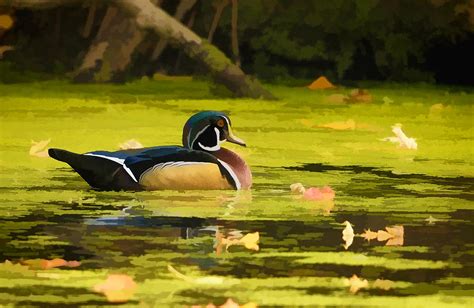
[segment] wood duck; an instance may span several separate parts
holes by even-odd
[[[232,151],[221,147],[222,142],[228,141],[242,146],[246,146],[244,141],[233,135],[231,128],[231,122],[228,116],[221,112],[211,111],[204,111],[191,116],[184,125],[182,138],[183,146],[161,146],[137,149],[123,150],[113,152],[103,151],[95,151],[82,154],[73,153],[65,150],[52,148],[48,150],[49,156],[57,160],[68,163],[86,182],[94,188],[105,190],[149,190],[172,189],[178,190],[193,189],[250,189],[252,182],[251,172],[245,161]]]

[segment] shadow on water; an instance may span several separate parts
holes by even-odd
[[[338,172],[351,173],[355,175],[369,175],[376,176],[375,180],[369,181],[362,179],[351,179],[350,183],[347,187],[346,192],[351,195],[373,197],[385,196],[392,193],[417,197],[427,197],[431,196],[438,197],[454,197],[469,200],[474,200],[474,177],[441,177],[422,174],[401,174],[388,170],[372,167],[355,165],[341,166],[330,165],[319,163],[308,163],[300,166],[283,167],[287,170],[317,172]],[[434,193],[428,192],[419,192],[395,187],[401,184],[431,184],[441,186],[445,192],[439,191]]]

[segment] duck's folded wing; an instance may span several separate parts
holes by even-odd
[[[171,146],[169,147],[158,147],[135,150],[130,150],[114,152],[104,152],[100,151],[88,153],[90,155],[102,157],[120,163],[134,181],[139,183],[144,189],[230,189],[228,188],[240,189],[240,184],[237,178],[229,166],[212,155],[205,152],[191,150],[180,147]]]

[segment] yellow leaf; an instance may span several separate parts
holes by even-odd
[[[374,288],[382,289],[387,291],[388,290],[392,289],[395,285],[395,284],[393,281],[389,280],[376,279],[378,280],[375,280],[372,286]]]
[[[46,147],[49,143],[52,140],[50,139],[46,140],[43,140],[38,142],[32,141],[32,146],[30,147],[29,154],[32,156],[44,158],[45,157],[49,157]]]
[[[290,185],[290,189],[292,193],[303,194],[304,194],[305,190],[306,190],[302,183],[295,183]]]
[[[137,286],[132,277],[124,274],[112,274],[107,277],[107,279],[103,282],[94,286],[93,291],[104,294],[109,302],[118,303],[123,302],[127,302],[133,295],[135,291]]]
[[[337,130],[353,130],[356,128],[356,124],[354,120],[350,119],[346,121],[332,122],[328,123],[319,125],[317,127],[323,128],[327,128]]]
[[[123,150],[130,149],[139,149],[144,147],[140,142],[134,139],[129,139],[131,140],[124,141],[123,143],[119,144],[119,148]]]
[[[344,247],[346,250],[352,245],[354,237],[354,232],[350,222],[348,221],[346,221],[342,224],[345,224],[345,227],[343,231],[342,232],[342,238],[344,241],[345,242]]]
[[[259,250],[258,242],[259,240],[259,232],[255,232],[253,233],[249,233],[247,234],[239,240],[239,243],[244,245],[246,247],[245,248],[257,251]]]
[[[356,275],[355,274],[349,279],[346,278],[345,277],[344,282],[345,285],[350,287],[349,291],[354,294],[358,292],[360,289],[369,287],[368,286],[368,281],[365,279],[361,279]]]

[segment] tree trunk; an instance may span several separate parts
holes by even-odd
[[[238,41],[238,0],[232,0],[232,6],[231,29],[232,35],[231,33],[232,54],[233,59],[235,64],[240,67],[240,59]]]
[[[212,43],[213,37],[218,25],[224,9],[229,3],[229,0],[217,0],[217,2],[215,2],[215,12],[208,35],[208,39],[209,43]]]
[[[126,15],[116,7],[111,6],[107,10],[102,22],[98,33],[83,59],[82,63],[78,69],[73,73],[73,80],[76,82],[123,82],[134,50],[142,40],[144,36],[142,32],[137,26],[134,20]]]
[[[181,0],[178,6],[174,15],[174,18],[179,21],[183,19],[185,14],[193,7],[197,0]],[[152,54],[151,59],[152,61],[156,61],[168,45],[168,40],[166,39],[161,38],[155,48]]]
[[[142,29],[148,29],[167,39],[172,43],[182,48],[187,55],[205,66],[213,78],[227,87],[238,97],[245,97],[274,99],[273,95],[262,87],[258,80],[245,75],[242,70],[231,62],[221,51],[211,44],[201,38],[192,31],[174,19],[161,9],[152,4],[149,0],[117,0],[109,2],[114,3],[135,20],[138,26]],[[72,4],[82,2],[77,0],[0,0],[0,5],[15,7],[29,8],[38,9]]]
[[[82,36],[85,38],[87,38],[90,36],[94,22],[97,5],[95,1],[93,0],[92,1],[89,8],[88,14],[84,28],[82,32]]]

